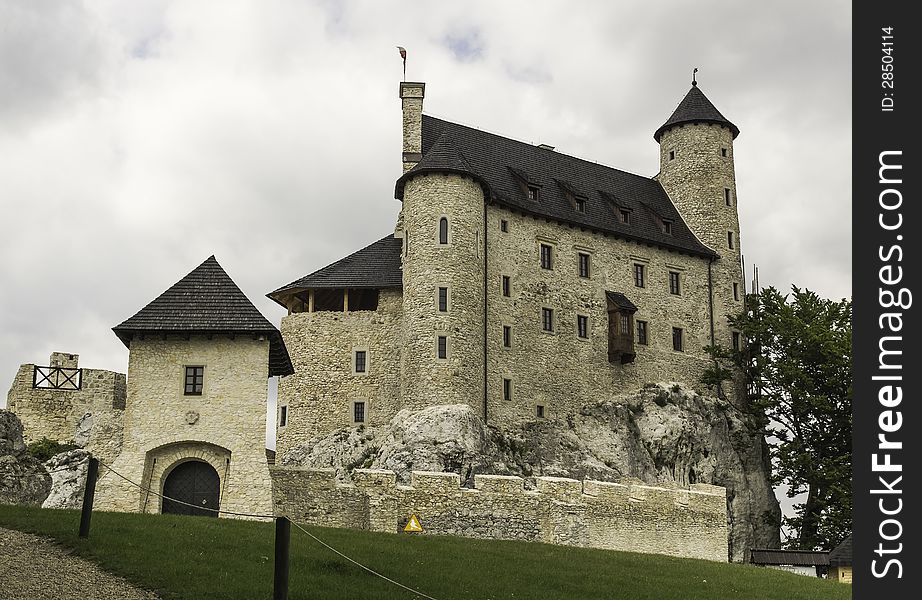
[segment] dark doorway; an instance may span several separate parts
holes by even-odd
[[[182,463],[174,468],[167,477],[163,487],[163,495],[191,505],[182,504],[163,498],[162,513],[201,516],[217,517],[215,510],[219,508],[220,484],[219,476],[216,470],[206,462],[195,460]]]

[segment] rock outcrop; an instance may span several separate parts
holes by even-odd
[[[76,449],[57,454],[44,463],[52,479],[51,490],[41,507],[45,508],[80,508],[82,505],[90,456],[88,451],[80,449]]]
[[[409,470],[449,471],[459,473],[464,481],[471,482],[473,474],[517,475],[525,477],[552,476],[613,481],[634,477],[648,484],[678,484],[705,483],[727,487],[730,560],[743,561],[750,547],[779,547],[780,510],[768,479],[769,467],[764,438],[750,427],[745,415],[724,401],[701,396],[675,383],[649,385],[638,392],[611,401],[588,405],[564,421],[540,420],[501,430],[486,426],[470,405],[433,406],[419,411],[400,411],[388,425],[375,428],[347,428],[297,446],[278,459],[282,466],[333,467],[343,479],[355,468],[391,469],[407,482]]]
[[[22,425],[18,417],[10,411],[0,409],[0,503],[30,505],[40,505],[48,495],[51,485],[51,479],[40,461],[28,454],[22,435]]]

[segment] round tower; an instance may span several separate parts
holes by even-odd
[[[479,415],[483,409],[484,387],[483,369],[484,361],[484,186],[471,172],[465,159],[450,138],[443,136],[423,147],[423,140],[405,139],[404,148],[419,148],[419,154],[404,155],[404,164],[412,163],[397,183],[396,197],[402,201],[403,261],[403,335],[401,351],[401,390],[404,407],[417,409],[438,404],[470,404]],[[404,101],[404,136],[424,136],[420,104],[406,102],[405,94],[421,99],[422,84],[402,83],[401,96]]]
[[[715,343],[731,348],[742,343],[739,336],[734,336],[727,322],[727,315],[740,313],[743,308],[743,275],[741,265],[740,234],[734,164],[734,141],[740,130],[719,112],[693,80],[691,88],[672,115],[653,135],[660,146],[660,172],[657,178],[691,230],[701,241],[720,255],[711,265]]]

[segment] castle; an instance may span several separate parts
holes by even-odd
[[[395,197],[403,202],[394,233],[344,258],[268,294],[288,311],[280,327],[296,371],[280,381],[277,451],[281,454],[303,440],[349,425],[386,423],[402,408],[416,409],[436,404],[470,404],[488,423],[500,426],[543,418],[563,418],[587,403],[651,381],[679,381],[696,387],[710,360],[704,346],[740,347],[740,336],[728,326],[727,315],[743,310],[743,291],[733,143],[740,130],[720,113],[694,83],[675,111],[652,135],[660,147],[660,173],[653,178],[640,176],[423,114],[424,83],[403,82],[399,87],[403,113],[403,174],[396,182]]]
[[[413,473],[413,486],[398,486],[391,472],[357,470],[354,485],[343,485],[326,472],[270,468],[263,442],[267,377],[278,376],[277,453],[282,454],[307,440],[347,427],[386,424],[401,410],[449,404],[469,404],[485,422],[501,428],[535,420],[567,418],[589,401],[603,400],[653,381],[678,381],[695,388],[712,361],[704,346],[740,347],[740,335],[729,328],[727,316],[744,308],[733,145],[739,130],[712,105],[695,83],[673,113],[652,135],[660,147],[660,171],[654,178],[640,176],[422,114],[425,83],[403,82],[399,88],[403,120],[402,172],[394,191],[402,206],[393,234],[267,295],[288,310],[278,331],[253,305],[212,256],[113,331],[130,350],[127,376],[77,368],[77,355],[53,354],[50,367],[23,364],[9,393],[9,408],[23,418],[27,441],[46,437],[68,442],[85,429],[84,445],[126,479],[102,469],[96,500],[99,509],[215,515],[213,509],[265,514],[277,509],[312,522],[393,531],[409,506],[430,506],[429,522],[443,523],[442,532],[507,537],[725,559],[727,552],[726,496],[722,487],[698,484],[683,490],[540,477],[535,491],[525,491],[519,478],[475,476],[475,490],[459,490],[457,474]],[[513,526],[480,527],[501,509]],[[202,510],[161,500],[158,494],[181,498]]]

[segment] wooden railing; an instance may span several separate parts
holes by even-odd
[[[82,369],[75,368],[35,366],[33,372],[33,388],[77,391],[81,389],[82,383]]]

